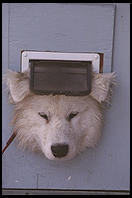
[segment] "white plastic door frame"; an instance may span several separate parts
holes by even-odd
[[[71,53],[53,52],[49,52],[35,51],[31,51],[23,50],[21,54],[21,72],[23,72],[28,69],[29,65],[29,61],[32,60],[63,60],[86,61],[92,61],[93,68],[93,72],[94,71],[98,73],[100,72],[100,54],[98,53]]]

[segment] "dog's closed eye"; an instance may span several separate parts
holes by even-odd
[[[68,120],[69,121],[76,116],[79,112],[75,112],[75,114],[73,111],[72,114],[71,112],[67,118]]]
[[[49,119],[47,115],[48,114],[46,114],[43,112],[39,112],[38,114],[47,121],[49,121]]]

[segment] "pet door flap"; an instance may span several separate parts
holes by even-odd
[[[77,96],[86,95],[90,93],[91,89],[92,66],[92,61],[71,61],[63,60],[65,61],[59,60],[30,60],[30,87],[31,91],[37,94],[47,94],[45,95],[52,94],[54,95],[59,94],[70,95]]]

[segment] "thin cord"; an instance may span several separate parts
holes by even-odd
[[[6,144],[6,145],[2,151],[2,155],[8,147],[14,139],[16,137],[16,133],[14,132],[9,139]]]

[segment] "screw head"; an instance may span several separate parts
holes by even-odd
[[[95,55],[95,59],[98,59],[98,55]]]
[[[27,53],[26,54],[25,52],[24,57],[27,57]]]

